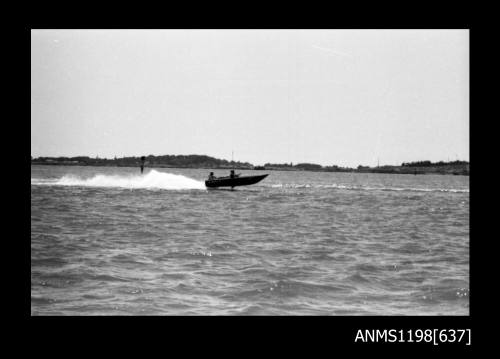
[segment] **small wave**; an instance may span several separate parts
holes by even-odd
[[[371,282],[357,271],[356,273],[351,275],[346,278],[346,282],[351,283],[349,282],[358,283],[366,283]]]
[[[274,188],[328,188],[348,190],[369,191],[387,191],[428,192],[440,192],[463,193],[469,193],[469,189],[453,189],[431,188],[414,188],[392,187],[379,187],[357,186],[348,185],[340,184],[318,184],[314,185],[308,184],[286,184],[281,183],[269,185]]]
[[[470,291],[469,293],[469,288],[462,287],[460,288],[451,288],[443,290],[438,290],[427,292],[422,293],[424,294],[419,295],[419,300],[426,302],[438,302],[442,301],[446,302],[460,300],[465,301],[469,301]]]
[[[99,174],[87,179],[72,175],[66,175],[59,179],[45,179],[31,178],[31,185],[47,185],[70,186],[97,187],[116,187],[134,189],[160,189],[175,190],[198,189],[205,189],[204,183],[184,176],[170,173],[159,172],[155,170],[152,170],[144,175],[121,176],[119,175],[107,175]]]
[[[42,305],[51,304],[55,301],[53,299],[45,297],[35,296],[31,296],[31,304]]]
[[[96,275],[92,278],[95,280],[106,282],[127,282],[130,280],[128,279],[119,277],[119,276],[110,275],[106,274],[98,274],[100,275]]]
[[[390,188],[381,187],[383,188],[365,188],[368,190],[372,190],[393,191],[399,191],[420,192],[443,192],[462,193],[469,193],[469,189],[443,189],[421,188],[394,188],[388,187]]]
[[[270,186],[273,188],[309,188],[314,187],[318,188],[319,184],[318,186],[312,186],[309,184],[274,184]]]

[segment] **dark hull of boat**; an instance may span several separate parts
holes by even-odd
[[[253,176],[247,176],[231,178],[220,178],[213,180],[206,180],[205,183],[206,187],[214,188],[215,187],[232,187],[250,185],[257,183],[269,175],[267,174],[263,175]]]

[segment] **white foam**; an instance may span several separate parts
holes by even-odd
[[[373,187],[358,185],[329,184],[317,184],[313,185],[307,184],[284,184],[280,183],[271,185],[272,188],[328,188],[350,190],[375,191],[399,191],[422,192],[442,192],[465,193],[469,193],[469,189],[454,189],[432,188],[413,188],[391,187]]]
[[[152,170],[146,174],[126,176],[120,175],[108,175],[98,174],[91,178],[86,179],[71,175],[66,175],[55,181],[48,182],[32,179],[31,183],[40,185],[45,184],[68,186],[101,187],[115,187],[135,189],[143,188],[148,189],[164,189],[173,190],[196,189],[205,189],[204,182],[195,180],[184,176]]]
[[[54,179],[51,179],[35,178],[31,178],[31,184],[34,185],[40,185],[53,184],[58,180]]]

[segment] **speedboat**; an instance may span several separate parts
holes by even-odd
[[[229,187],[233,188],[239,186],[251,185],[259,182],[268,176],[268,174],[263,175],[251,176],[242,176],[238,175],[223,177],[218,177],[211,179],[206,180],[205,183],[206,187],[212,188],[219,187]]]

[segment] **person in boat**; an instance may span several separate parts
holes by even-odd
[[[208,180],[213,180],[217,177],[215,177],[213,172],[210,172],[209,177],[208,175]]]
[[[236,178],[240,176],[240,174],[235,174],[235,171],[233,170],[230,171],[230,176],[228,176],[232,179]]]

